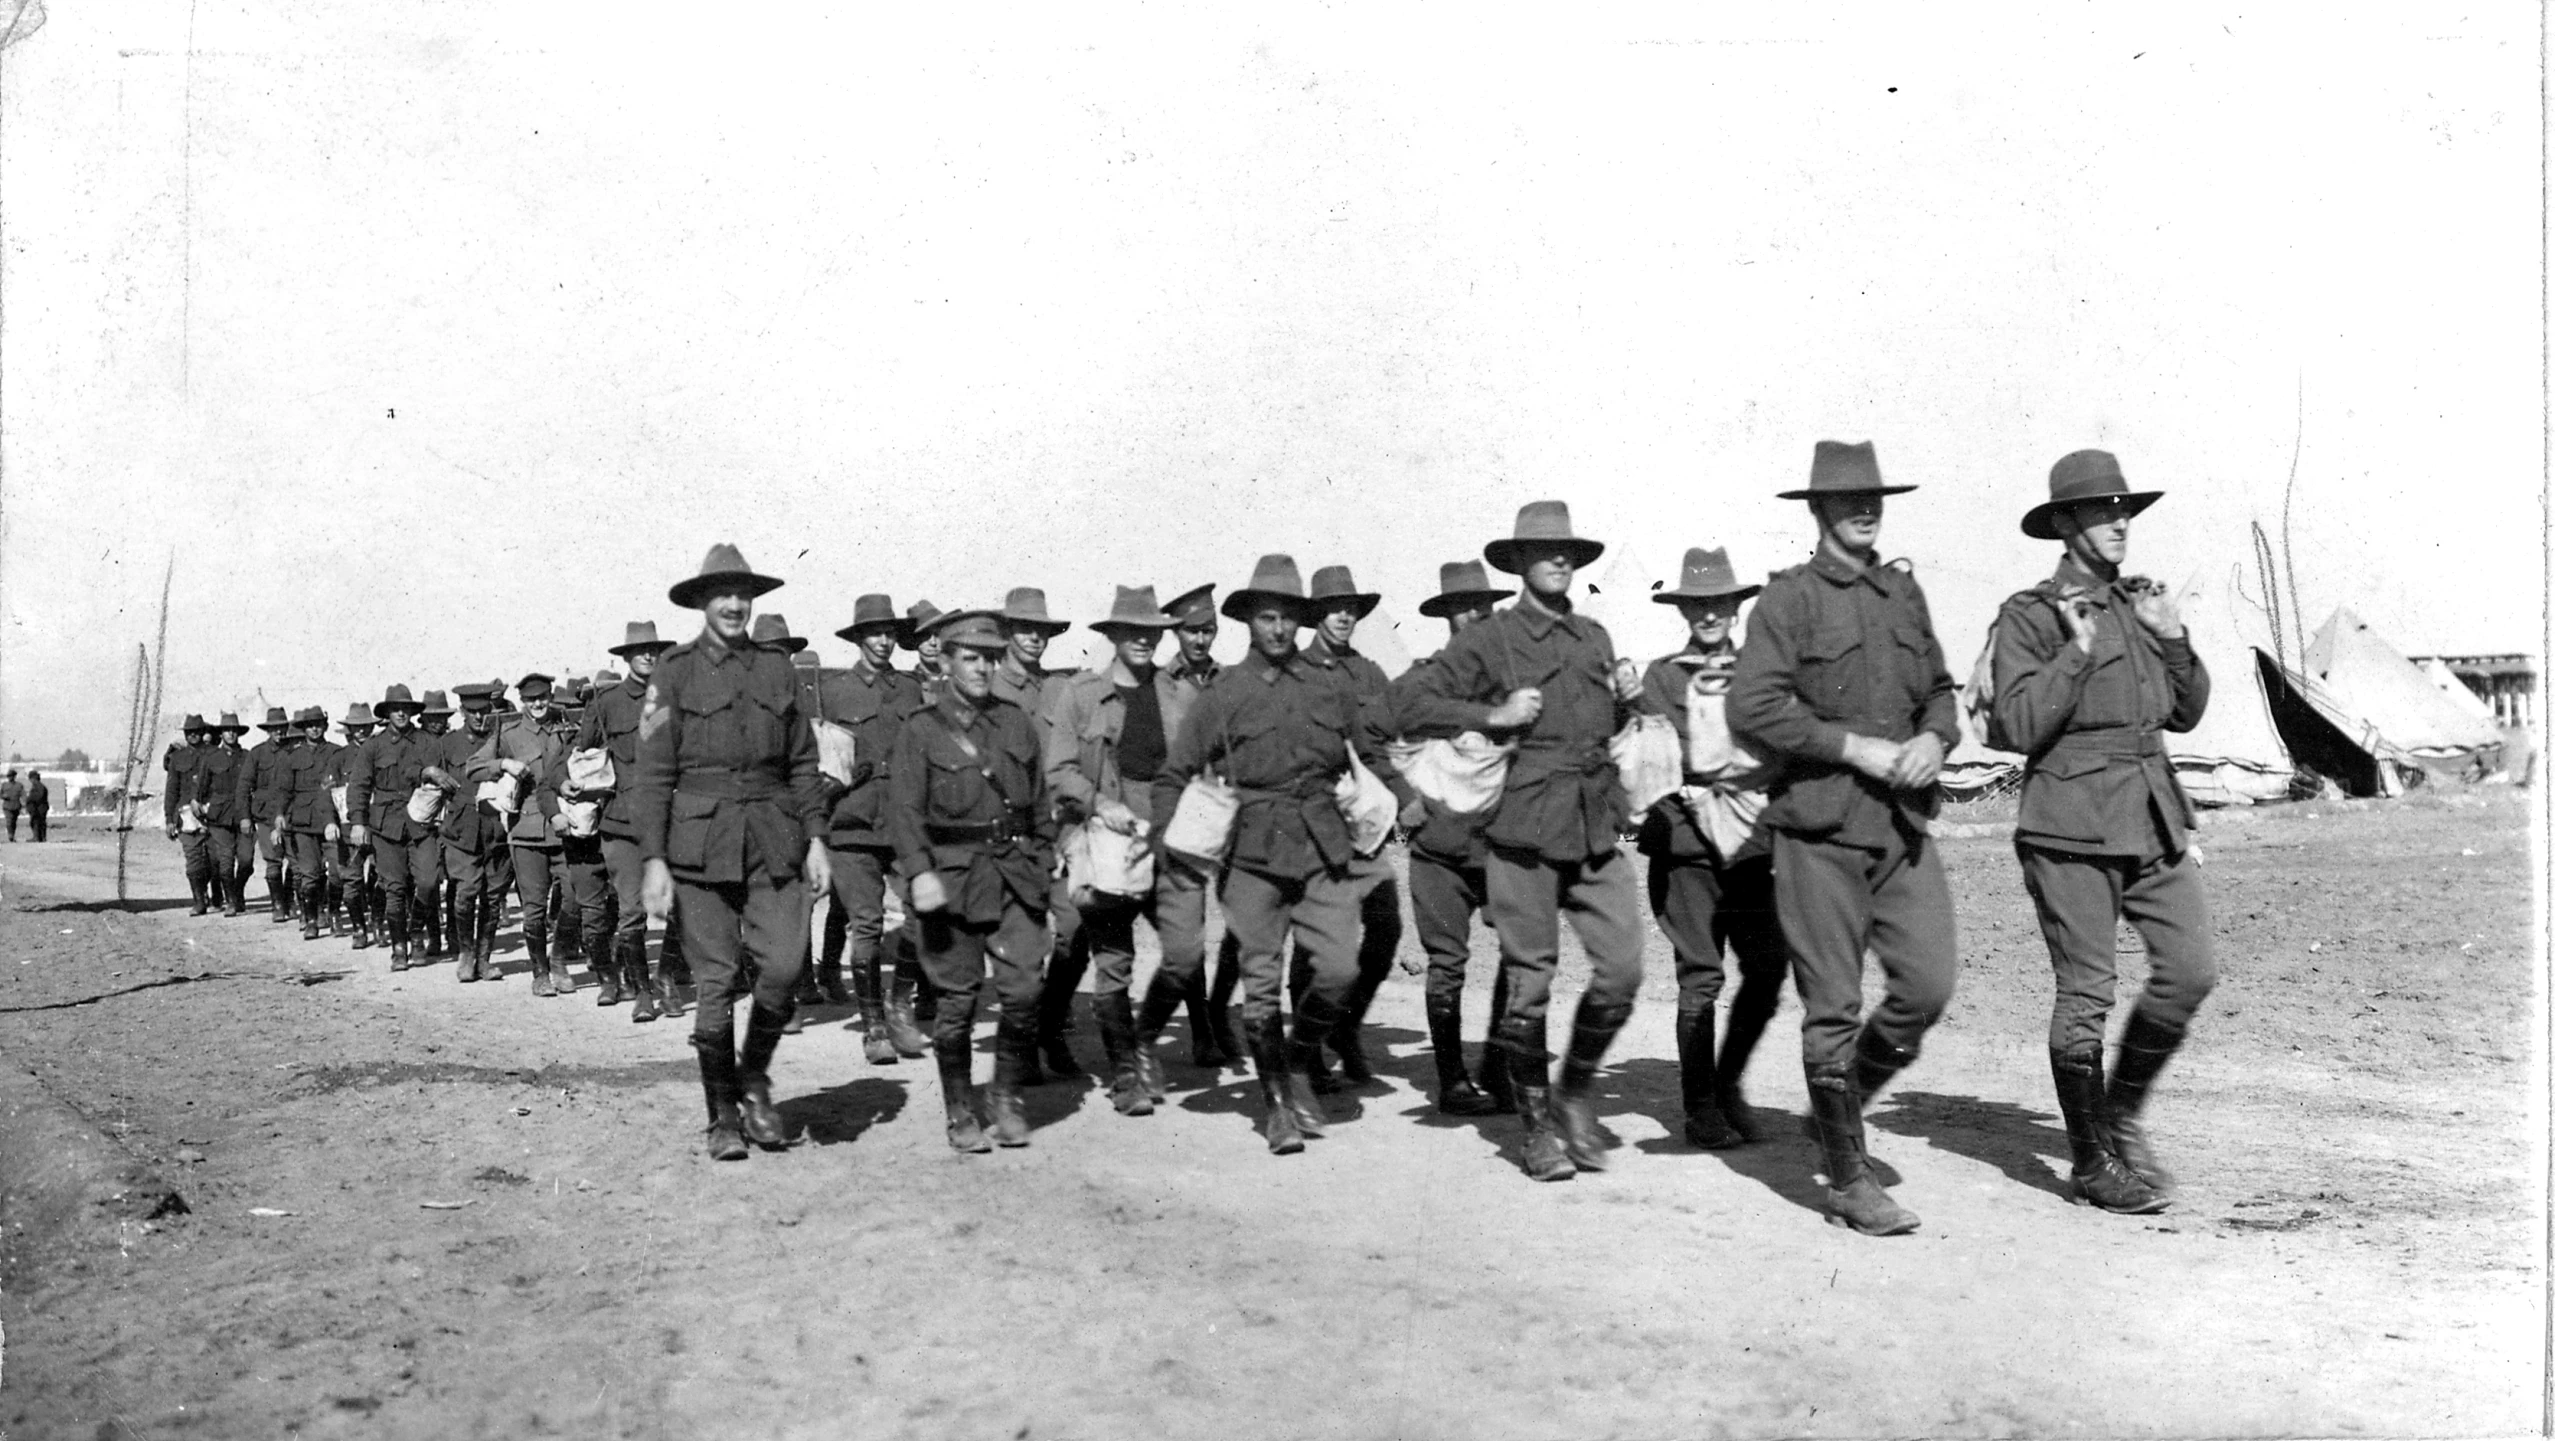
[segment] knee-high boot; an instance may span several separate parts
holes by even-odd
[[[350,945],[352,949],[367,949],[373,945],[366,891],[360,879],[350,879],[342,883],[342,900],[353,934]]]
[[[1577,1007],[1556,1099],[1556,1112],[1571,1161],[1582,1171],[1606,1170],[1608,1144],[1594,1112],[1594,1081],[1604,1055],[1632,1013],[1632,1002],[1604,1002],[1583,994]]]
[[[1698,1011],[1679,1010],[1676,1033],[1682,1098],[1685,1114],[1684,1133],[1688,1143],[1706,1150],[1723,1149],[1740,1144],[1747,1138],[1735,1129],[1725,1114],[1720,1091],[1720,1072],[1715,1063],[1715,1008],[1707,1004]]]
[[[1497,1112],[1497,1103],[1474,1083],[1464,1061],[1462,1050],[1462,995],[1460,991],[1430,992],[1425,997],[1426,1018],[1438,1083],[1437,1110],[1455,1116],[1478,1116]]]
[[[994,1143],[1009,1149],[1030,1145],[1030,1129],[1025,1115],[1024,1074],[1036,1063],[1037,1023],[1035,1015],[1018,1016],[1006,1005],[997,1022],[995,1041],[996,1053],[994,1079],[988,1093]]]
[[[1297,1121],[1297,1108],[1289,1096],[1289,1086],[1296,1079],[1289,1074],[1282,1018],[1273,1015],[1251,1028],[1250,1056],[1258,1076],[1263,1111],[1261,1129],[1272,1154],[1295,1154],[1304,1150],[1304,1139]]]
[[[1314,1073],[1321,1067],[1325,1042],[1340,1016],[1338,1005],[1308,991],[1297,1005],[1293,1027],[1284,1049],[1285,1099],[1292,1111],[1297,1130],[1310,1139],[1325,1136],[1328,1117],[1314,1085]]]
[[[1875,1236],[1904,1234],[1918,1228],[1919,1218],[1898,1205],[1869,1174],[1864,1153],[1863,1097],[1857,1091],[1851,1068],[1841,1065],[1805,1067],[1813,1118],[1828,1174],[1827,1219],[1832,1224]]]
[[[405,895],[392,894],[385,897],[383,916],[384,926],[391,949],[391,968],[394,972],[407,970],[412,963],[408,908],[409,902]]]
[[[696,1032],[690,1040],[698,1053],[709,1117],[707,1133],[708,1152],[714,1160],[743,1160],[749,1155],[742,1128],[741,1108],[742,1088],[732,1038],[724,1032],[712,1035]]]
[[[971,1037],[964,1035],[936,1038],[933,1047],[945,1106],[948,1141],[953,1150],[969,1154],[983,1154],[993,1149],[977,1112],[971,1076],[972,1060]]]
[[[880,956],[883,945],[872,946],[870,953],[853,964],[851,978],[862,1013],[864,1058],[870,1065],[894,1065],[899,1061],[900,1053],[891,1035],[889,1009],[886,997],[886,978]]]
[[[1134,1020],[1133,1059],[1137,1081],[1147,1099],[1155,1106],[1167,1101],[1167,1086],[1158,1049],[1160,1036],[1190,988],[1179,986],[1158,970],[1149,981],[1142,1006]]]
[[[1093,1009],[1110,1072],[1110,1093],[1113,1106],[1123,1116],[1150,1116],[1155,1106],[1138,1071],[1137,1058],[1136,1018],[1130,998],[1124,991],[1095,999]]]
[[[753,1144],[768,1150],[786,1149],[790,1141],[785,1123],[771,1100],[769,1069],[789,1017],[756,1004],[751,1006],[739,1063],[742,1097],[741,1108],[744,1134]]]
[[[2122,1040],[2105,1096],[2105,1123],[2109,1140],[2121,1163],[2156,1192],[2170,1198],[2175,1192],[2175,1178],[2155,1159],[2143,1125],[2142,1113],[2151,1086],[2164,1065],[2180,1047],[2187,1032],[2156,1021],[2143,1010],[2134,1010]]]
[[[2071,1150],[2070,1201],[2124,1214],[2150,1214],[2165,1209],[2170,1202],[2134,1173],[2114,1154],[2106,1122],[2102,1055],[2098,1041],[2070,1050],[2050,1051],[2053,1079]]]

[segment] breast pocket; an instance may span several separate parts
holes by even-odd
[[[983,783],[973,761],[935,744],[925,755],[930,774],[927,779],[928,817],[949,823],[968,819],[976,809]]]
[[[1835,717],[1855,712],[1859,689],[1855,679],[1863,647],[1862,630],[1850,625],[1828,625],[1815,629],[1801,647],[1795,687],[1803,700],[1824,717]]]

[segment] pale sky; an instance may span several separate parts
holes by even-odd
[[[162,565],[176,553],[166,711],[325,703],[499,675],[594,670],[630,618],[692,633],[664,595],[721,538],[789,583],[766,604],[823,638],[864,590],[981,604],[1022,583],[1087,621],[1120,583],[1237,585],[1264,550],[1345,564],[1413,621],[1442,561],[1475,556],[1528,499],[1567,498],[1582,529],[1670,573],[1687,545],[1718,544],[1758,575],[1807,556],[1801,485],[1817,439],[1871,440],[1897,483],[1882,549],[1914,560],[1956,671],[1966,669],[1996,603],[2056,559],[2015,529],[2061,453],[2098,445],[2167,499],[2140,520],[2131,565],[2170,580],[2251,560],[2250,520],[2278,529],[2304,385],[2294,557],[2308,627],[2347,602],[2406,651],[2539,650],[2544,596],[2540,14],[2534,5],[2177,7],[1590,7],[1508,22],[1474,6],[974,10],[959,19],[759,6],[360,5],[242,0],[50,0],[50,22],[0,59],[0,741],[38,756],[120,743],[134,643],[149,639]]]

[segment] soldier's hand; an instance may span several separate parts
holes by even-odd
[[[181,828],[177,825],[171,824],[166,827],[166,832],[169,839],[174,840],[178,838],[181,833]]]
[[[642,906],[649,920],[658,923],[664,923],[672,911],[675,897],[673,879],[665,860],[652,858],[643,862]]]
[[[918,914],[933,914],[945,909],[949,901],[944,883],[936,871],[927,871],[914,876],[908,886],[912,907]]]
[[[1639,698],[1642,690],[1642,678],[1638,667],[1629,659],[1618,659],[1612,677],[1612,681],[1615,697],[1621,702],[1630,702]]]
[[[831,871],[830,852],[822,839],[811,839],[803,867],[813,895],[831,894]]]
[[[2158,586],[2137,591],[2133,604],[2133,613],[2148,630],[2162,638],[2176,638],[2184,635],[2184,626],[2171,593]]]
[[[1933,784],[1938,776],[1944,753],[1940,738],[1930,733],[1922,733],[1900,746],[1889,782],[1897,789],[1906,790],[1922,789]]]
[[[239,832],[244,836],[254,837],[254,820],[245,818],[237,824]]]
[[[2071,629],[2071,641],[2082,651],[2090,655],[2095,635],[2094,609],[2091,602],[2080,596],[2070,596],[2063,603],[2061,608]]]
[[[324,826],[324,838],[331,843],[337,842],[340,838],[340,828],[337,824],[332,822]]]
[[[1484,725],[1491,729],[1508,730],[1522,729],[1532,725],[1540,716],[1543,700],[1539,687],[1525,687],[1513,691],[1484,718]]]
[[[1844,764],[1872,779],[1888,784],[1893,784],[1892,776],[1899,757],[1900,747],[1895,743],[1860,735],[1848,735],[1844,743],[1842,760]]]
[[[352,844],[359,847],[368,845],[370,837],[368,826],[357,824],[351,827],[349,831],[349,837]]]
[[[1425,824],[1427,817],[1426,805],[1421,798],[1415,796],[1401,808],[1398,818],[1399,827],[1406,832],[1416,832]]]

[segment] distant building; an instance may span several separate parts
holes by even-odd
[[[2484,703],[2501,726],[2537,727],[2538,662],[2535,657],[2522,654],[2418,656],[2411,658],[2426,671],[2445,670]]]

